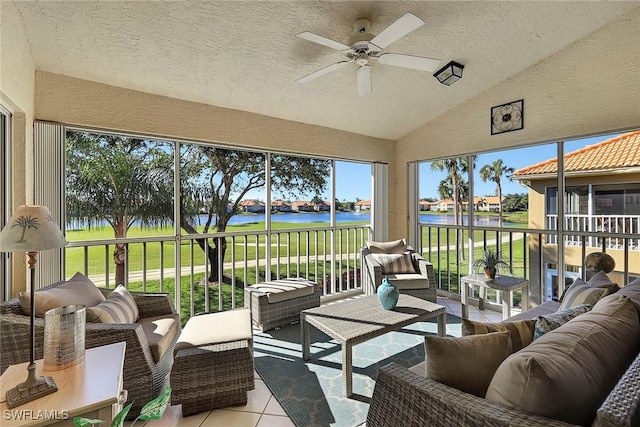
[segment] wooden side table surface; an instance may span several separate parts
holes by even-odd
[[[9,409],[6,402],[6,392],[26,379],[28,362],[11,366],[0,376],[0,423],[1,427],[24,426],[42,426],[46,425],[73,426],[72,419],[76,416],[103,419],[108,426],[121,407],[123,396],[122,386],[123,382],[123,368],[126,343],[121,342],[86,350],[84,362],[65,369],[54,371],[43,371],[43,359],[36,361],[38,376],[52,376],[58,388],[56,392],[16,407]]]

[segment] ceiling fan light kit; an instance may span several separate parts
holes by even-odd
[[[352,62],[357,65],[356,79],[358,94],[364,96],[372,93],[370,60],[378,60],[380,64],[401,67],[423,71],[432,72],[441,64],[439,59],[392,53],[381,53],[385,48],[406,35],[425,24],[423,20],[410,13],[406,13],[387,27],[382,32],[375,36],[369,33],[370,22],[364,18],[358,19],[353,26],[353,33],[347,45],[307,31],[297,34],[296,36],[315,43],[320,44],[338,51],[347,57],[348,61],[343,61],[330,65],[298,79],[296,82],[302,84],[343,67]]]
[[[454,61],[451,61],[433,75],[435,76],[440,83],[449,86],[462,78],[464,66]]]

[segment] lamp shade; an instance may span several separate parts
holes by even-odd
[[[48,208],[44,206],[34,205],[20,205],[11,217],[0,233],[0,252],[34,252],[43,250],[63,247],[68,244],[63,235],[60,228],[52,216]]]
[[[445,85],[450,85],[462,78],[464,66],[454,61],[450,61],[449,63],[435,73],[434,75],[438,80],[441,83]]]

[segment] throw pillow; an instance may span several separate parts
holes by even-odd
[[[608,289],[593,287],[578,277],[566,292],[560,306],[559,311],[570,307],[574,307],[583,304],[588,304],[592,306],[599,300],[608,293]]]
[[[484,397],[493,376],[498,367],[511,352],[511,341],[509,332],[505,331],[457,338],[431,336],[425,337],[426,366],[426,377],[467,393],[480,397]]]
[[[612,294],[618,291],[620,288],[617,283],[612,282],[605,272],[601,270],[588,279],[587,282],[590,286],[598,288],[604,288],[608,290],[608,294]]]
[[[630,298],[637,308],[640,313],[640,278],[637,279],[627,284],[620,289],[619,293],[616,293],[616,295],[624,295]]]
[[[497,369],[486,394],[486,400],[526,412],[579,425],[591,425],[597,410],[638,353],[640,346],[640,321],[635,307],[623,296],[613,295],[598,303],[593,310],[574,319],[559,330],[546,336],[507,358]]]
[[[104,301],[105,297],[92,281],[78,271],[73,277],[57,286],[48,289],[36,290],[34,294],[35,302],[35,317],[44,317],[44,313],[53,308],[76,304],[83,305],[89,307],[96,305]],[[19,301],[25,315],[30,315],[31,311],[30,306],[30,292],[21,292],[19,295]]]
[[[381,266],[382,270],[382,274],[396,274],[417,273],[413,265],[411,254],[407,253],[403,253],[401,254],[372,254],[374,258]]]
[[[496,323],[479,322],[467,319],[462,319],[462,336],[466,336],[506,331],[510,332],[512,347],[512,352],[516,352],[530,344],[533,340],[536,320],[505,321]]]
[[[406,239],[399,239],[401,240],[385,242],[369,241],[367,242],[367,246],[371,253],[401,254],[407,251],[407,247],[408,247]]]
[[[139,318],[139,311],[136,303],[130,292],[124,286],[120,285],[109,295],[109,298],[96,306],[87,308],[86,313],[86,318],[88,322],[105,323],[133,323]]]
[[[534,340],[555,329],[581,314],[585,313],[591,310],[592,306],[588,304],[583,304],[581,305],[560,310],[554,313],[539,316],[536,320],[534,334]]]

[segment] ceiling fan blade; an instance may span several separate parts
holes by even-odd
[[[351,47],[319,35],[309,32],[301,32],[303,33],[296,34],[296,36],[306,40],[326,46],[339,51],[350,50]]]
[[[370,65],[362,65],[357,71],[357,87],[359,96],[364,96],[372,94],[371,77]]]
[[[438,67],[441,61],[437,59],[400,54],[389,53],[387,54],[383,54],[378,57],[377,58],[381,64],[396,66],[430,72],[434,72]]]
[[[386,48],[388,46],[426,23],[423,20],[416,16],[410,13],[407,13],[401,17],[390,25],[384,30],[370,41],[370,43],[382,49]]]
[[[339,69],[342,68],[352,61],[340,61],[342,62],[335,63],[328,66],[320,69],[312,73],[300,78],[295,82],[302,84]]]

